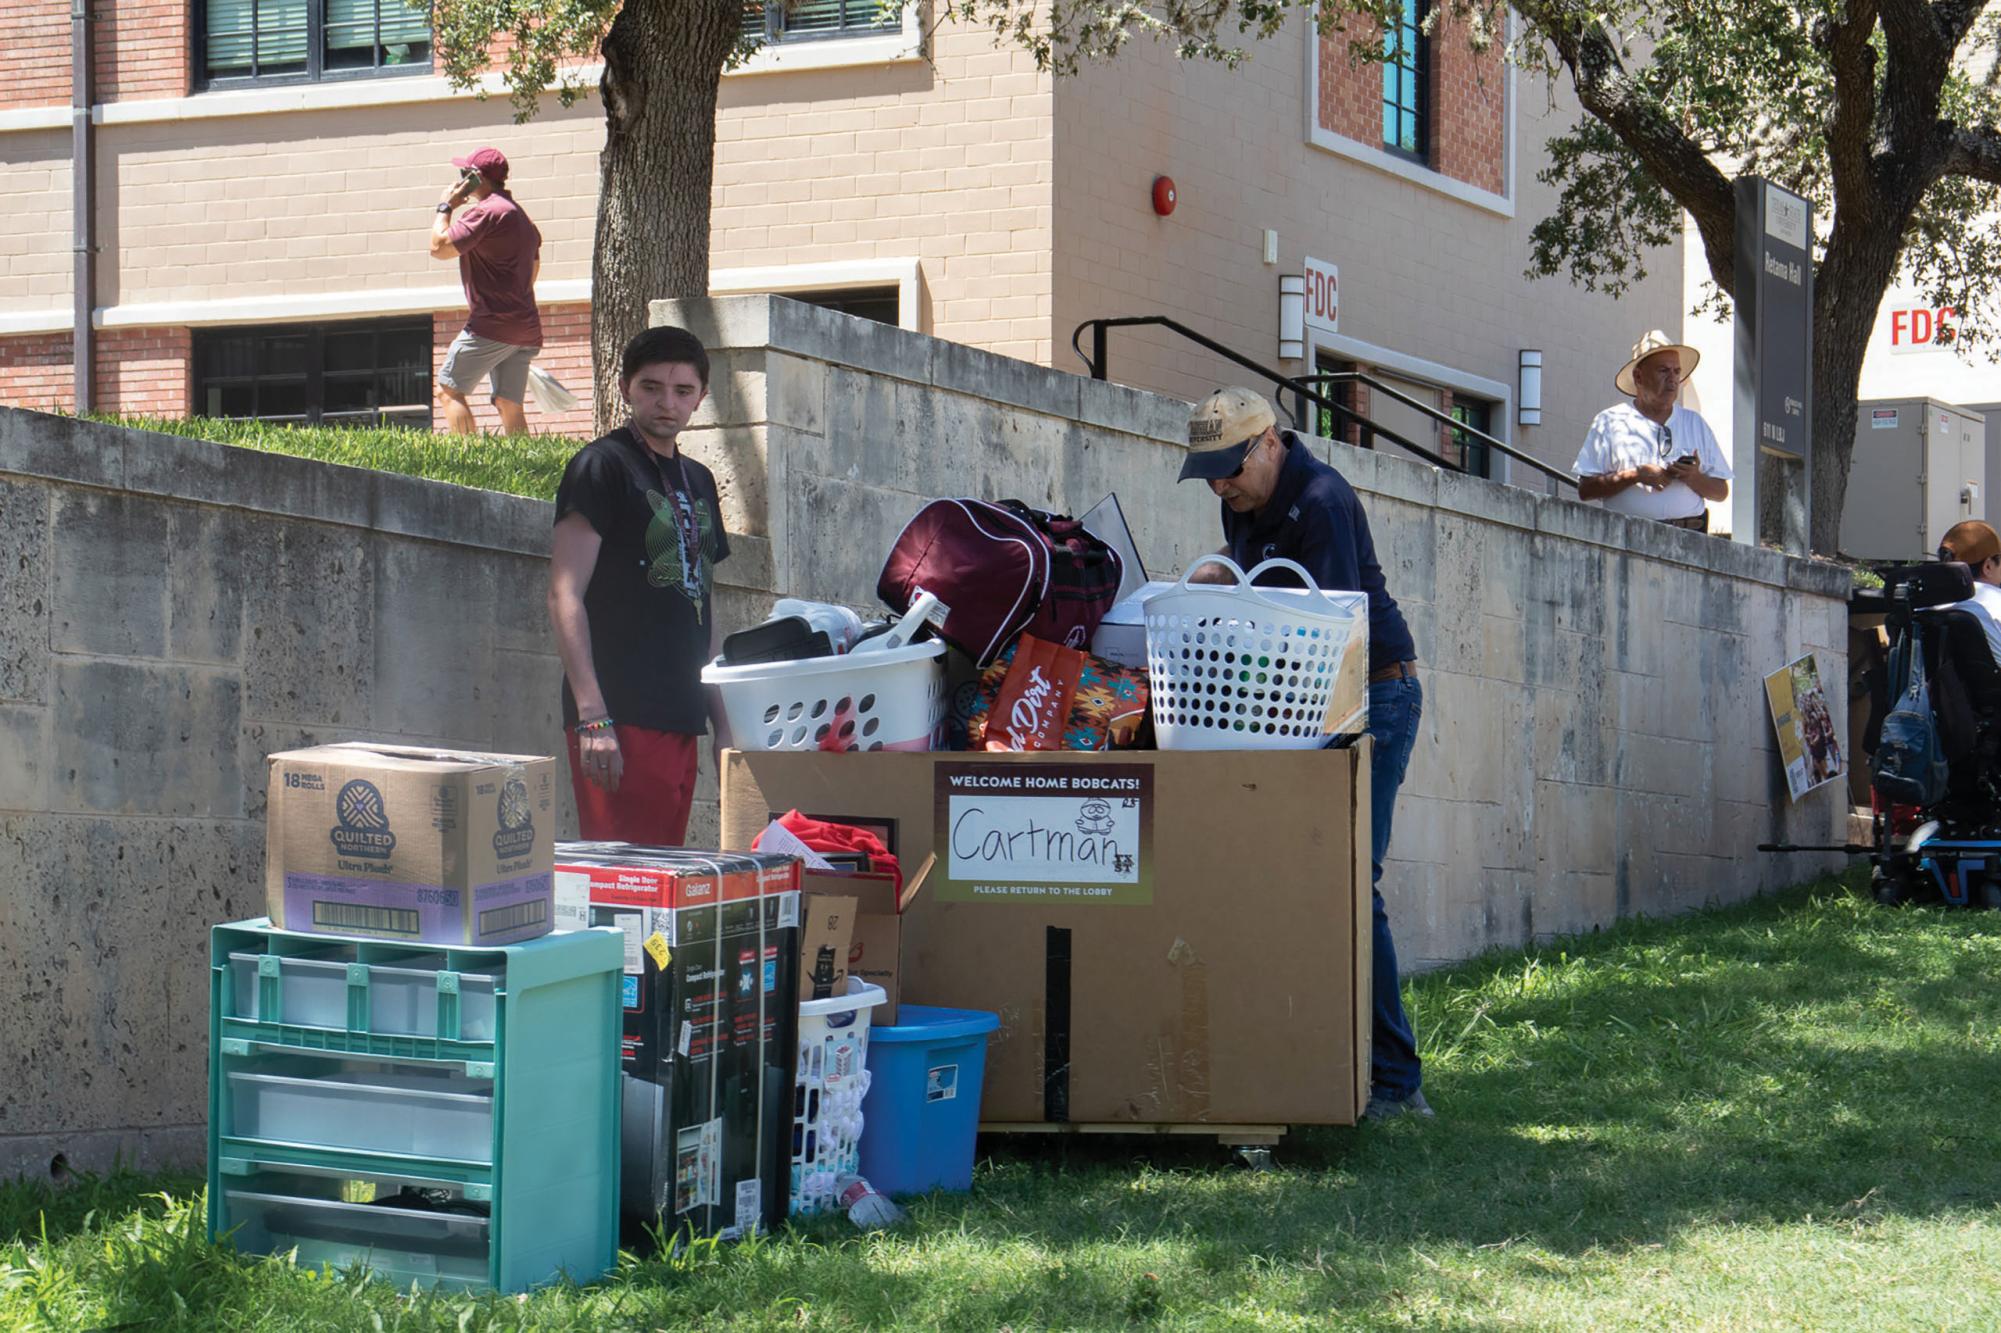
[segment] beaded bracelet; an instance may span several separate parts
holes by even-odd
[[[613,728],[614,722],[611,716],[607,715],[590,721],[579,722],[573,729],[578,736],[608,731]]]

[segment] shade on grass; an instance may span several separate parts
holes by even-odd
[[[1482,959],[1411,984],[1438,1120],[1297,1133],[1268,1174],[1232,1169],[1212,1146],[1183,1140],[986,1140],[974,1194],[916,1201],[908,1228],[868,1238],[831,1219],[746,1246],[704,1247],[666,1260],[640,1245],[606,1283],[513,1299],[401,1296],[384,1284],[236,1258],[204,1243],[197,1180],[121,1176],[57,1194],[36,1183],[0,1187],[0,1327],[164,1324],[192,1328],[1117,1328],[1990,1328],[2001,1325],[2001,1155],[1993,1147],[2001,1095],[2001,915],[1883,908],[1827,883],[1740,906]]]
[[[367,468],[546,500],[553,499],[564,465],[585,441],[554,435],[502,436],[457,436],[403,427],[304,426],[202,418],[99,417],[108,423],[355,467]]]

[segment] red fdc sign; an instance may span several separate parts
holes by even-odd
[[[1900,354],[1936,350],[1950,344],[1956,332],[1957,311],[1951,307],[1893,307],[1888,312],[1891,352]]]
[[[1304,262],[1305,302],[1305,326],[1330,334],[1338,332],[1338,266],[1307,257]]]

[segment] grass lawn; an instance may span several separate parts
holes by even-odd
[[[565,463],[587,441],[559,435],[500,436],[480,435],[464,437],[400,427],[296,426],[202,418],[98,417],[109,423],[333,463],[402,474],[546,500],[553,499]]]
[[[244,1261],[205,1245],[198,1180],[120,1176],[52,1194],[42,1185],[0,1186],[0,1327],[375,1328],[1109,1328],[1136,1325],[1237,1328],[1879,1329],[2001,1326],[2001,1052],[2001,915],[1881,908],[1830,882],[1746,905],[1475,961],[1411,985],[1439,1119],[1292,1135],[1268,1174],[1229,1168],[1214,1147],[1186,1141],[987,1141],[973,1194],[917,1201],[906,1229],[865,1238],[837,1219],[754,1243],[663,1259],[643,1248],[603,1285],[509,1298],[415,1297],[347,1275],[296,1271],[283,1260]]]

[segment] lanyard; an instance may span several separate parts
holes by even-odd
[[[677,450],[673,457],[678,484],[669,480],[664,459],[647,447],[648,456],[653,460],[657,474],[674,515],[682,553],[683,590],[695,603],[699,620],[703,582],[701,563],[704,557],[701,533],[694,511],[696,500],[688,481],[685,464]]]

